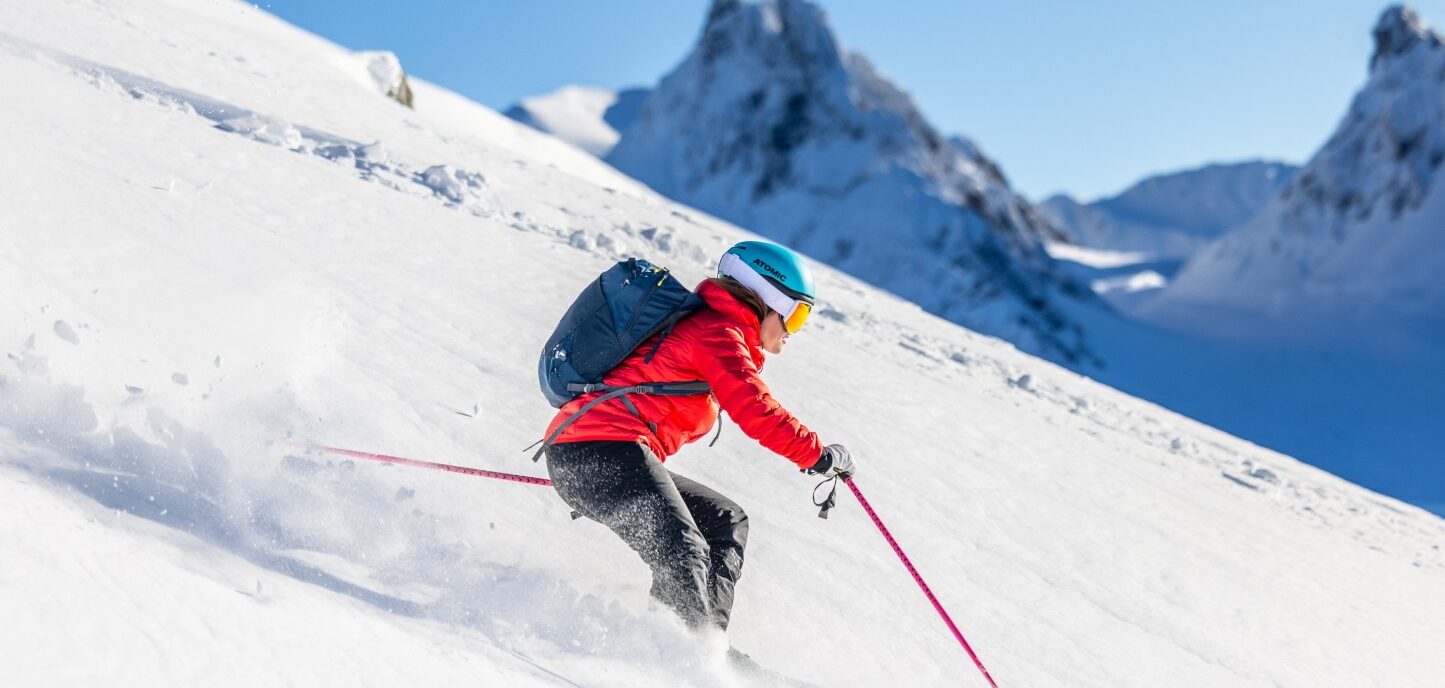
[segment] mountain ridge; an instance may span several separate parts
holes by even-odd
[[[1039,205],[1059,223],[1079,246],[1116,251],[1141,251],[1155,258],[1183,259],[1254,216],[1296,172],[1299,166],[1264,159],[1227,163],[1217,163],[1147,176],[1117,194],[1085,202],[1061,194],[1050,197]]]

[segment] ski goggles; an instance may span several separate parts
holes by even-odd
[[[729,253],[724,255],[720,261],[718,271],[719,275],[733,278],[752,291],[760,296],[766,305],[781,316],[785,328],[790,334],[798,332],[808,319],[813,305],[810,300],[789,294],[777,286],[770,280],[753,270],[744,260],[735,254]]]

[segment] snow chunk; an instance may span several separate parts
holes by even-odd
[[[458,204],[464,200],[461,182],[456,178],[452,169],[446,165],[434,165],[421,173],[421,183],[430,188],[436,193]]]
[[[481,174],[456,169],[448,165],[435,165],[428,168],[419,175],[418,181],[449,201],[460,204],[466,200],[467,190],[481,188],[486,181]]]
[[[1247,475],[1267,483],[1278,484],[1280,480],[1277,474],[1266,467],[1257,465],[1253,460],[1247,460],[1242,463]]]
[[[589,236],[585,230],[577,230],[572,233],[569,238],[569,244],[573,247],[581,250],[592,251],[596,246],[594,240]]]
[[[611,252],[618,255],[626,253],[626,244],[620,240],[606,233],[601,233],[596,236],[596,245],[600,248]]]
[[[378,141],[371,144],[358,147],[354,152],[355,156],[373,163],[384,163],[388,158],[388,152],[381,142]]]
[[[54,324],[53,328],[56,335],[61,339],[74,345],[80,345],[80,340],[76,332],[68,323],[63,320],[57,320]]]
[[[645,239],[651,242],[662,252],[670,253],[673,249],[672,231],[664,230],[657,227],[650,227],[639,231],[639,235]]]
[[[1249,476],[1271,483],[1279,483],[1279,478],[1275,473],[1265,468],[1256,468],[1249,472]]]
[[[302,149],[303,137],[300,131],[288,122],[275,117],[252,114],[246,116],[223,120],[217,124],[216,128],[229,132],[241,134],[258,141],[294,150]]]

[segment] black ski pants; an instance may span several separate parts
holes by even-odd
[[[554,444],[546,448],[547,468],[557,493],[576,512],[611,529],[627,543],[652,570],[651,595],[680,615],[689,626],[700,628],[710,624],[726,631],[734,598],[734,587],[740,575],[748,531],[747,516],[736,502],[697,482],[669,471],[644,444],[619,441],[589,441]]]

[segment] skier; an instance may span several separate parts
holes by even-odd
[[[759,376],[766,353],[779,354],[809,316],[816,294],[810,270],[794,253],[782,247],[757,240],[736,244],[721,257],[717,277],[704,280],[696,290],[706,307],[645,342],[604,377],[607,384],[620,387],[646,382],[701,380],[709,384],[712,393],[683,396],[636,394],[608,399],[577,418],[545,447],[548,472],[559,495],[576,513],[607,526],[634,550],[652,570],[651,596],[677,613],[693,630],[728,627],[748,533],[747,516],[737,503],[709,487],[665,469],[662,463],[680,447],[703,436],[719,420],[720,407],[749,436],[809,474],[848,475],[856,471],[855,461],[841,444],[827,445],[775,400]],[[583,394],[562,407],[546,431],[548,437],[598,393]]]

